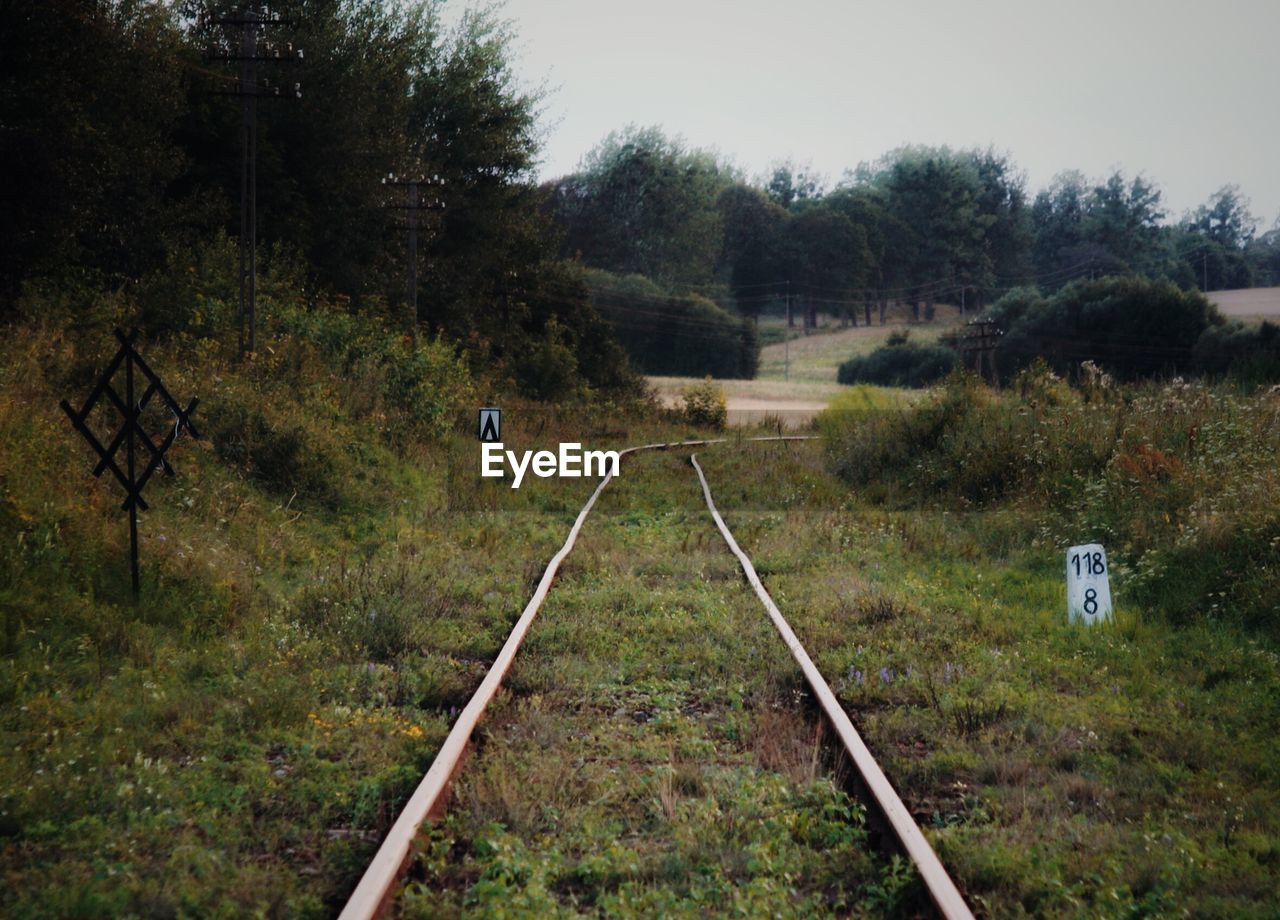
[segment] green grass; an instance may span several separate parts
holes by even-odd
[[[90,477],[90,454],[56,407],[61,395],[81,395],[106,356],[55,330],[10,328],[4,342],[0,378],[0,678],[0,913],[18,916],[117,915],[328,915],[340,906],[498,648],[589,489],[585,480],[552,489],[456,494],[456,462],[476,463],[472,409],[462,412],[453,452],[384,397],[387,376],[375,364],[349,369],[284,332],[266,334],[262,360],[241,369],[204,344],[156,346],[149,357],[177,395],[203,397],[195,419],[210,442],[181,440],[170,455],[178,476],[154,478],[140,522],[143,591],[136,603],[129,592],[127,525],[114,484]],[[556,440],[561,419],[508,404],[512,436]],[[637,437],[615,421],[595,434],[602,442]],[[567,410],[581,433],[591,412]]]
[[[83,393],[105,354],[60,330],[8,328],[0,353],[0,912],[9,915],[328,915],[338,910],[516,618],[593,483],[535,480],[519,491],[476,481],[473,401],[439,352],[406,378],[444,414],[407,415],[399,344],[367,341],[353,360],[346,337],[269,326],[270,353],[243,369],[199,341],[157,350],[155,364],[179,396],[200,394],[209,443],[179,442],[176,479],[155,479],[142,520],[144,596],[135,604],[128,591],[126,526],[115,487],[89,477],[89,455],[56,409],[58,398]],[[776,599],[976,908],[997,916],[1271,916],[1280,898],[1280,660],[1275,629],[1277,483],[1275,397],[1183,386],[1073,391],[1042,377],[1001,398],[964,385],[920,398],[872,388],[851,389],[820,422],[827,443],[755,445],[733,442],[699,451],[719,504]],[[782,648],[711,524],[682,451],[634,457],[604,495],[534,627],[459,783],[451,816],[425,836],[399,907],[411,914],[912,912],[923,903],[910,871],[881,857]],[[538,406],[502,400],[507,439],[523,449],[572,439],[609,447],[697,435],[687,427],[602,405]],[[1063,548],[1095,537],[1108,545],[1118,622],[1092,631],[1065,625]]]
[[[1199,916],[1268,916],[1280,894],[1280,864],[1274,829],[1280,821],[1280,743],[1280,660],[1271,644],[1250,631],[1213,621],[1173,627],[1145,614],[1118,587],[1119,616],[1115,626],[1089,630],[1066,625],[1061,546],[1029,514],[1009,507],[961,514],[939,508],[893,511],[853,497],[836,500],[819,452],[808,446],[780,453],[761,447],[706,453],[702,458],[719,505],[778,602],[971,901],[995,915],[1130,916],[1186,909]],[[748,475],[766,463],[772,473],[766,482]]]
[[[862,808],[842,789],[825,738],[804,707],[799,675],[707,516],[685,451],[630,457],[589,520],[507,681],[508,694],[488,716],[475,753],[456,785],[451,817],[433,832],[398,903],[407,916],[488,915],[496,911],[523,917],[598,912],[615,916],[827,913],[861,907],[875,913],[918,902],[920,893],[909,872],[873,854]]]

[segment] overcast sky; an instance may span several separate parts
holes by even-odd
[[[629,124],[658,125],[693,146],[717,149],[754,177],[776,160],[807,161],[834,182],[846,170],[906,143],[993,146],[1012,155],[1035,191],[1064,169],[1079,169],[1092,178],[1119,168],[1130,174],[1141,172],[1161,186],[1165,208],[1176,218],[1229,181],[1240,186],[1266,230],[1280,216],[1279,0],[1077,0],[1050,4],[1033,0],[846,0],[507,0],[501,13],[516,26],[517,69],[527,84],[546,84],[542,178],[565,174],[609,132]],[[450,0],[445,15],[454,18],[464,4]]]

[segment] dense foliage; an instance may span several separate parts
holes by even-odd
[[[1274,394],[1243,396],[1234,390],[1181,382],[1125,389],[1094,368],[1074,389],[1041,363],[1020,372],[1011,388],[999,395],[968,378],[958,378],[923,404],[899,412],[833,413],[825,420],[832,460],[842,476],[859,487],[874,484],[896,500],[910,503],[949,502],[964,508],[1014,500],[1043,511],[1045,528],[1075,543],[1105,541],[1125,589],[1145,609],[1181,619],[1203,611],[1233,610],[1242,621],[1280,637],[1280,597],[1275,580],[1264,575],[1280,564],[1280,518],[1276,517],[1278,480],[1274,466],[1257,460],[1275,454],[1280,423]]]
[[[869,324],[893,301],[907,302],[918,320],[940,301],[980,309],[1018,286],[1032,285],[1051,293],[1073,281],[1116,274],[1168,280],[1183,290],[1239,287],[1280,278],[1280,238],[1275,231],[1255,237],[1257,221],[1237,187],[1225,185],[1200,209],[1170,223],[1158,188],[1142,175],[1129,179],[1118,172],[1097,181],[1069,171],[1031,198],[1023,175],[1007,156],[993,151],[906,146],[848,173],[831,189],[810,171],[786,162],[755,182],[746,182],[733,167],[711,152],[694,150],[652,128],[633,128],[611,135],[584,159],[578,172],[547,184],[550,211],[566,233],[562,253],[587,265],[620,273],[638,273],[689,289],[722,291],[746,316],[789,308],[808,325],[822,312]]]
[[[754,324],[727,311],[706,297],[694,293],[672,294],[642,275],[617,276],[606,272],[593,270],[586,273],[594,310],[607,321],[634,364],[646,373],[673,376],[695,376],[706,374],[721,378],[751,378],[755,376],[759,358],[759,345]]]
[[[1113,277],[1090,281],[1076,281],[1044,299],[1016,291],[1012,305],[996,305],[995,312],[1008,323],[996,353],[1001,372],[1008,375],[1042,357],[1060,374],[1072,374],[1082,361],[1093,360],[1116,376],[1126,379],[1183,373],[1192,370],[1192,353],[1203,332],[1223,319],[1200,293],[1182,291],[1170,282],[1131,277]]]
[[[264,275],[288,274],[299,302],[340,301],[354,315],[376,315],[407,331],[413,326],[464,344],[473,368],[492,369],[530,395],[557,398],[587,386],[617,389],[633,386],[624,357],[592,310],[578,273],[562,265],[530,171],[536,159],[536,96],[519,88],[508,63],[511,34],[490,12],[467,13],[453,30],[442,28],[434,1],[390,5],[371,0],[312,0],[291,6],[285,25],[261,28],[255,52],[264,58],[300,46],[302,61],[257,63],[258,90],[283,85],[291,92],[257,101],[258,260]],[[242,54],[242,27],[218,24],[242,16],[233,2],[5,4],[0,62],[0,168],[23,179],[0,188],[0,316],[29,306],[35,290],[45,301],[121,297],[126,318],[151,334],[170,332],[234,335],[224,324],[214,327],[203,299],[215,296],[225,305],[237,298],[236,254],[226,238],[239,233],[241,107],[237,64],[219,59]],[[389,174],[422,178],[418,265],[418,316],[406,313],[405,188],[380,181]]]

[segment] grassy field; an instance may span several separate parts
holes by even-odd
[[[1278,856],[1280,669],[1273,636],[1215,608],[1218,591],[1205,596],[1203,613],[1180,623],[1134,597],[1144,595],[1126,547],[1113,555],[1119,607],[1115,624],[1090,630],[1066,625],[1062,564],[1065,541],[1094,535],[1065,533],[1053,515],[1013,500],[961,511],[949,502],[918,503],[848,492],[820,445],[740,445],[700,449],[717,500],[777,600],[975,907],[994,916],[1268,916],[1280,892]],[[848,902],[874,914],[920,903],[916,884],[850,846],[843,877],[779,827],[809,826],[799,790],[830,783],[795,672],[710,526],[681,451],[630,464],[592,522],[517,665],[511,687],[459,785],[453,813],[424,846],[400,905],[408,914],[484,914],[497,898],[521,912],[690,913],[700,909],[803,913]],[[768,861],[758,857],[770,839],[776,848]]]
[[[1250,320],[1273,319],[1280,314],[1280,288],[1273,287],[1209,292],[1205,295],[1228,317]]]
[[[326,916],[338,909],[490,661],[590,488],[582,479],[544,491],[476,488],[473,402],[453,427],[432,436],[383,396],[388,376],[367,354],[350,367],[302,338],[272,329],[261,361],[245,368],[203,345],[150,356],[176,395],[203,397],[196,419],[206,442],[179,441],[171,456],[178,476],[154,478],[140,523],[143,590],[138,602],[129,595],[127,522],[114,484],[90,477],[90,454],[57,408],[59,397],[83,394],[107,356],[51,329],[10,329],[0,360],[0,740],[0,913],[10,916],[226,915]],[[682,429],[632,429],[613,412],[544,409],[507,404],[508,436],[532,445],[552,443],[567,431],[605,445],[683,433]],[[443,391],[436,385],[411,405],[427,408]],[[446,380],[465,380],[465,372],[445,365]]]
[[[176,478],[154,480],[142,520],[144,592],[136,604],[128,593],[126,525],[114,487],[90,477],[88,455],[55,408],[59,397],[83,392],[104,356],[51,329],[11,329],[0,347],[0,617],[0,914],[329,916],[339,908],[515,619],[591,485],[538,479],[519,491],[476,480],[473,406],[487,395],[443,390],[463,378],[445,353],[424,352],[414,399],[393,400],[404,367],[345,337],[271,331],[269,356],[245,368],[197,343],[178,344],[154,362],[178,395],[201,395],[206,443],[180,442]],[[1177,384],[1118,390],[1101,380],[1075,391],[1041,374],[999,397],[972,386],[912,397],[864,387],[846,389],[821,423],[825,443],[719,446],[699,452],[719,504],[777,600],[975,906],[995,916],[1270,916],[1280,899],[1279,523],[1275,453],[1280,434],[1275,397]],[[776,638],[715,534],[683,454],[674,452],[631,460],[582,534],[463,775],[452,814],[424,842],[399,905],[409,915],[589,913],[902,913],[922,903],[911,874],[880,855]],[[611,447],[699,433],[669,419],[633,419],[610,406],[505,404],[505,437],[529,448],[571,439]],[[1108,545],[1119,612],[1115,625],[1087,631],[1065,625],[1063,548],[1095,538]]]
[[[806,712],[800,676],[714,530],[684,451],[628,457],[621,475],[604,494],[513,668],[506,697],[490,716],[460,781],[450,818],[434,831],[398,904],[405,916],[491,915],[495,910],[528,917],[595,911],[611,916],[826,913],[862,908],[876,913],[919,901],[919,893],[900,863],[878,857],[868,843],[864,813],[828,771],[833,762],[820,729]]]
[[[885,343],[890,334],[906,329],[913,339],[923,342],[935,341],[939,335],[961,322],[953,310],[940,307],[936,321],[928,324],[907,324],[902,314],[891,314],[889,324],[843,328],[821,327],[818,332],[805,336],[799,328],[793,330],[789,346],[778,342],[762,347],[758,381],[782,384],[784,379],[794,384],[815,385],[835,384],[837,370],[840,364],[852,357],[866,354]]]

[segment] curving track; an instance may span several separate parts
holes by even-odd
[[[562,547],[551,559],[535,591],[482,682],[458,718],[432,764],[375,855],[340,915],[345,920],[378,917],[386,907],[411,853],[414,840],[423,821],[442,810],[447,785],[458,770],[475,727],[501,685],[565,558],[569,555],[588,516],[613,476],[605,476],[581,509]],[[716,507],[707,479],[694,456],[689,457],[700,481],[705,500],[719,530],[796,662],[862,779],[908,856],[913,860],[940,914],[948,919],[973,917],[960,893],[823,678],[761,582],[748,556],[742,551]],[[621,456],[648,450],[706,446],[727,442],[726,438],[641,445],[620,451]],[[745,438],[749,441],[810,440],[805,436]]]

